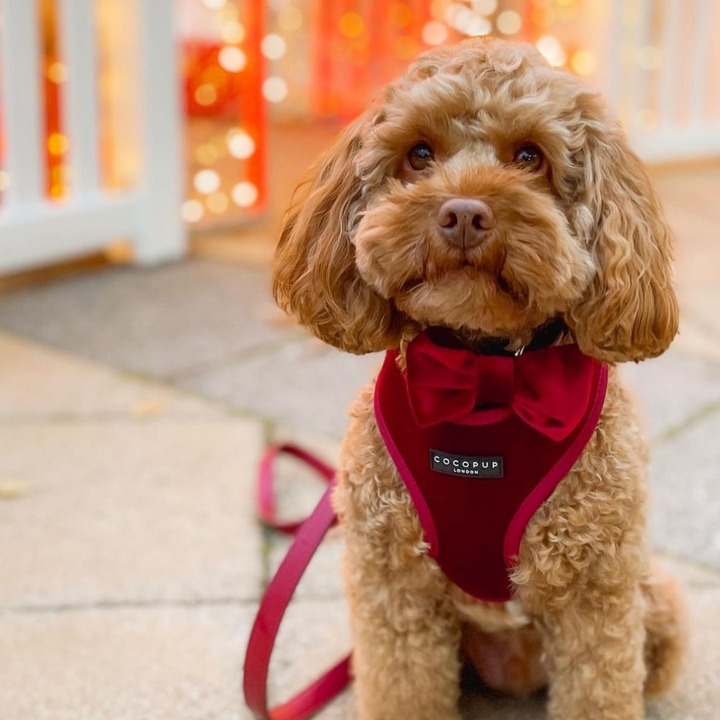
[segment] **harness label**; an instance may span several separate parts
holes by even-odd
[[[503,456],[496,456],[476,457],[452,454],[431,448],[430,453],[431,469],[436,472],[456,476],[467,476],[488,479],[499,479],[503,477]]]

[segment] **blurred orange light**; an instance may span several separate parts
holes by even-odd
[[[198,87],[194,95],[195,99],[199,105],[206,106],[212,105],[217,99],[217,92],[214,86],[206,83]]]
[[[65,135],[56,132],[51,134],[48,138],[47,143],[49,153],[56,156],[62,155],[67,152],[69,144],[67,137]]]
[[[58,84],[65,82],[67,78],[67,67],[62,63],[57,61],[50,64],[47,71],[48,79],[52,82]]]
[[[361,16],[355,12],[347,12],[340,18],[339,25],[340,32],[348,38],[355,38],[362,34],[365,28],[365,24]]]
[[[570,66],[573,71],[580,75],[589,75],[596,69],[596,59],[592,52],[585,50],[577,50],[571,57],[570,62]]]

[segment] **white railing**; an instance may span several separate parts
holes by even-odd
[[[720,3],[715,0],[614,0],[608,32],[607,56],[608,64],[604,90],[621,115],[633,146],[647,162],[683,160],[720,155],[720,110],[717,106],[720,86],[720,34]]]
[[[137,182],[128,191],[109,191],[103,188],[99,170],[97,39],[94,0],[57,0],[61,59],[67,69],[67,80],[62,84],[63,131],[69,142],[68,164],[70,193],[67,201],[53,202],[46,197],[46,170],[39,37],[39,20],[36,0],[4,0],[0,78],[5,156],[2,165],[10,184],[3,194],[0,212],[0,272],[12,272],[98,250],[119,239],[131,241],[137,263],[149,264],[182,256],[187,242],[179,211],[182,195],[183,162],[172,0],[122,0],[122,4],[137,22],[138,57],[134,60],[132,92],[138,96],[129,106],[136,107],[140,164]]]

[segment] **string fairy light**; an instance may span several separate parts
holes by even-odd
[[[232,73],[237,73],[243,70],[247,64],[247,58],[245,53],[241,48],[234,46],[227,46],[222,48],[218,54],[218,64],[225,70]]]
[[[429,45],[440,45],[448,38],[448,29],[446,25],[438,21],[432,20],[425,24],[422,31],[422,38],[425,43]]]
[[[262,86],[262,94],[269,102],[276,103],[281,102],[288,95],[288,87],[286,82],[282,77],[272,76],[265,80]]]
[[[193,180],[193,184],[195,188],[199,193],[208,195],[218,190],[221,184],[221,180],[219,175],[215,170],[205,169],[196,173]]]
[[[552,66],[559,67],[563,66],[567,61],[567,53],[560,43],[557,38],[551,35],[544,35],[539,38],[536,43],[537,48]]]
[[[277,60],[283,57],[287,49],[287,45],[283,37],[275,33],[271,33],[264,37],[261,43],[261,51],[265,57],[271,60]]]
[[[232,199],[235,204],[243,208],[251,206],[257,201],[259,192],[257,188],[252,182],[244,181],[235,185],[232,190]]]
[[[182,219],[189,223],[195,223],[202,219],[204,215],[204,209],[202,204],[199,200],[191,199],[184,202],[181,207],[181,215]]]
[[[518,33],[522,26],[522,19],[519,13],[513,10],[505,10],[499,14],[496,20],[496,25],[500,33],[507,35],[513,35]]]
[[[256,144],[252,137],[245,132],[237,130],[228,134],[227,142],[227,146],[230,154],[237,159],[246,159],[253,155],[256,148]]]

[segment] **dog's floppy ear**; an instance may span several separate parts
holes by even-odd
[[[640,160],[630,149],[619,126],[604,118],[590,124],[580,162],[584,172],[582,201],[593,217],[588,239],[596,270],[596,274],[582,301],[567,313],[566,320],[583,352],[606,362],[638,361],[659,355],[667,349],[678,330],[679,314],[672,278],[672,239],[658,200]],[[593,109],[593,115],[604,115],[604,109]]]
[[[359,354],[393,347],[398,341],[398,330],[394,312],[389,302],[374,292],[360,277],[355,264],[355,252],[352,236],[363,207],[362,188],[354,160],[361,145],[360,135],[367,118],[361,117],[349,126],[316,165],[309,180],[299,187],[285,218],[274,266],[273,291],[278,304],[324,341],[347,351]]]

